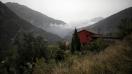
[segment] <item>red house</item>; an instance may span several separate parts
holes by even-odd
[[[120,37],[112,36],[107,36],[99,34],[96,34],[92,32],[86,30],[82,30],[78,32],[78,35],[80,39],[80,43],[84,45],[87,44],[88,44],[94,40],[94,39],[98,38],[102,38],[107,41],[114,41],[120,39]]]
[[[91,36],[95,35],[95,34],[89,31],[85,30],[82,30],[78,32],[78,35],[80,39],[80,43],[84,45],[85,44],[89,44],[93,39],[93,37]]]

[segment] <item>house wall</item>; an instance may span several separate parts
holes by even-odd
[[[82,32],[78,32],[78,33],[80,40],[81,44],[87,44],[91,42],[92,40],[92,34],[90,32],[86,31],[80,31]]]

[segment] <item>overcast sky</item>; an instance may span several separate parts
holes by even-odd
[[[132,0],[0,0],[0,1],[5,2],[15,2],[19,3],[23,5],[25,5],[33,9],[43,13],[46,15],[59,20],[62,20],[68,23],[69,22],[74,22],[78,21],[87,20],[97,17],[107,17],[124,9],[130,7],[132,7]]]

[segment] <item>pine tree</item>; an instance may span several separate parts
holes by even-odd
[[[72,38],[71,47],[71,52],[74,53],[76,51],[80,51],[81,43],[80,45],[80,40],[77,33],[77,30],[76,27]]]

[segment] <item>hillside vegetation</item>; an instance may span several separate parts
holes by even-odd
[[[132,53],[131,55],[132,49],[132,45],[131,47],[132,39],[132,35],[131,35],[127,37],[121,41],[118,41],[114,44],[113,44],[105,49],[106,50],[99,53],[94,55],[95,54],[92,54],[88,56],[84,55],[86,56],[80,56],[74,55],[73,57],[73,55],[68,57],[65,62],[56,64],[45,64],[42,59],[37,61],[36,65],[37,65],[34,69],[34,70],[33,74],[130,74],[132,73],[131,68],[132,70]]]
[[[132,53],[131,55],[132,49],[132,45],[131,47],[132,41],[132,31],[131,33],[132,27],[132,21],[128,19],[123,19],[125,20],[121,22],[123,23],[119,26],[120,33],[119,31],[119,36],[123,36],[120,40],[116,41],[115,42],[111,44],[103,50],[99,51],[101,52],[96,52],[94,53],[93,51],[88,53],[84,55],[80,54],[68,54],[65,59],[66,60],[57,63],[53,63],[53,61],[47,64],[43,62],[45,60],[41,59],[38,59],[36,63],[36,66],[34,67],[33,74],[131,74],[132,72]],[[123,27],[121,26],[126,25]]]

